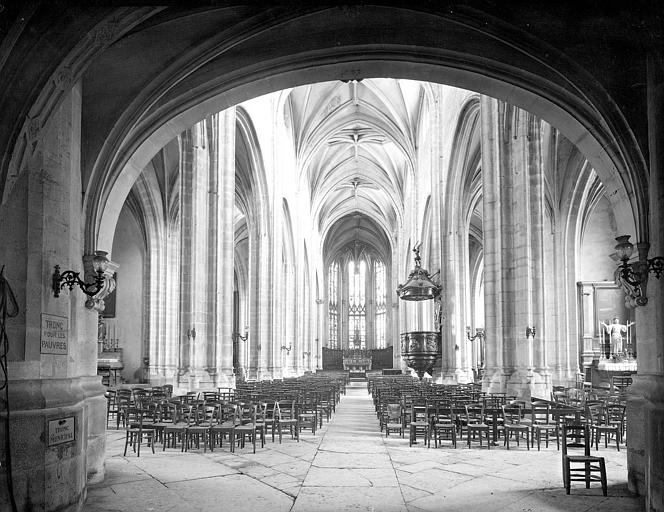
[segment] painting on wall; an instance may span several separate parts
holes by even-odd
[[[113,276],[115,283],[115,288],[104,300],[105,308],[102,314],[102,318],[115,318],[116,314],[116,302],[118,282],[117,271]]]

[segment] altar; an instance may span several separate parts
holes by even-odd
[[[372,357],[370,352],[363,350],[349,350],[344,352],[342,361],[344,370],[346,370],[352,373],[362,373],[371,370],[372,362]]]

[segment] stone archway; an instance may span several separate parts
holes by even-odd
[[[497,22],[491,30],[478,26],[479,19],[440,12],[425,12],[395,7],[363,6],[344,10],[324,8],[286,14],[278,9],[270,20],[248,18],[241,38],[230,45],[222,37],[194,48],[151,80],[135,97],[116,105],[112,117],[98,123],[98,134],[89,146],[84,174],[90,176],[86,196],[86,250],[109,249],[119,209],[136,177],[157,149],[210,112],[216,112],[252,97],[298,85],[329,80],[378,77],[408,78],[446,84],[492,96],[526,110],[550,123],[580,149],[612,191],[612,206],[622,217],[635,219],[637,239],[648,239],[646,166],[632,132],[614,104],[598,83],[564,55],[512,26]],[[100,84],[109,60],[125,55],[113,47],[107,58],[103,54],[88,72]],[[140,51],[129,38],[123,52]],[[387,26],[401,26],[403,30],[386,33]],[[372,19],[371,26],[362,25],[362,19]]]

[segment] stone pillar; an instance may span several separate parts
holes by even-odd
[[[542,169],[538,143],[539,135],[539,123],[528,113],[492,99],[482,98],[482,152],[485,224],[485,287],[487,326],[487,340],[496,340],[502,353],[499,358],[498,346],[487,351],[487,385],[491,390],[502,387],[502,377],[507,377],[504,391],[525,398],[532,396],[548,397],[548,378],[544,346],[545,334],[543,330],[543,226]],[[537,327],[537,335],[533,338],[525,339],[525,326]]]
[[[97,481],[103,478],[103,456],[105,448],[106,404],[100,377],[96,376],[97,352],[97,312],[84,307],[88,297],[78,288],[63,291],[56,299],[50,286],[55,264],[66,270],[83,271],[82,197],[80,159],[81,122],[81,87],[77,83],[66,95],[61,104],[46,120],[36,116],[34,138],[13,189],[0,209],[0,239],[13,242],[0,244],[0,267],[4,267],[3,275],[11,284],[19,309],[18,317],[7,318],[8,357],[9,433],[5,425],[7,408],[0,406],[0,440],[10,436],[11,462],[14,490],[18,510],[72,511],[80,508],[85,497],[87,480]],[[6,456],[4,453],[0,471],[0,510],[11,510],[6,484]],[[55,338],[59,343],[41,343]]]
[[[208,201],[209,167],[205,124],[202,122],[181,134],[180,191],[181,240],[180,253],[180,316],[181,320],[180,379],[180,385],[192,389],[212,384],[212,378],[207,371],[207,347],[214,342],[214,317],[210,315],[209,294],[208,290],[209,280],[209,219]]]
[[[504,284],[501,278],[503,234],[502,229],[501,212],[507,202],[501,193],[500,178],[502,162],[506,159],[501,150],[505,143],[503,134],[499,129],[504,108],[498,100],[484,96],[480,96],[482,170],[483,180],[483,213],[485,314],[486,352],[485,371],[483,389],[492,392],[503,391],[507,375],[503,369],[503,321],[504,312],[501,306],[504,299]]]
[[[646,306],[637,308],[635,320],[639,327],[638,362],[638,373],[629,391],[627,406],[628,451],[628,482],[630,490],[646,496],[645,510],[664,512],[664,437],[662,433],[664,429],[664,277],[658,280],[650,273],[647,289],[648,301]],[[650,251],[648,257],[664,256],[664,158],[664,68],[661,54],[652,52],[648,60],[648,117],[650,168],[649,195]]]
[[[215,288],[209,292],[209,301],[213,304],[214,332],[209,349],[209,363],[214,369],[216,386],[234,387],[235,382],[233,372],[233,342],[232,338],[233,316],[234,227],[235,183],[235,141],[236,121],[235,108],[233,107],[212,116],[209,120],[210,128],[209,138],[211,159],[210,188],[214,192],[209,195],[211,249],[212,253],[208,267],[210,277],[214,276]]]

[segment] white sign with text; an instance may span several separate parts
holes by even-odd
[[[68,318],[59,316],[41,313],[41,330],[40,353],[45,354],[55,354],[66,355],[68,352]]]
[[[54,420],[49,420],[48,425],[48,446],[52,446],[76,440],[75,439],[75,417],[69,417],[61,418]]]

